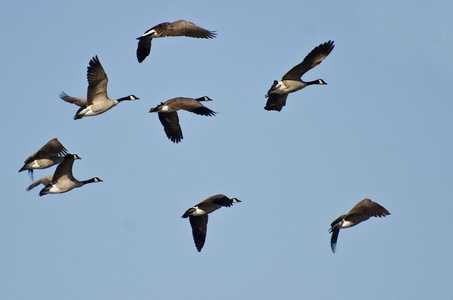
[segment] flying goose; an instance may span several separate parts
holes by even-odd
[[[108,78],[97,56],[95,56],[90,61],[87,70],[87,77],[89,85],[88,84],[87,98],[82,98],[72,97],[63,92],[60,94],[60,98],[65,101],[80,106],[80,108],[75,115],[74,120],[89,116],[93,116],[101,114],[115,106],[122,101],[127,100],[138,100],[139,98],[134,95],[131,95],[117,99],[109,99],[107,95],[107,88]]]
[[[367,220],[371,217],[384,217],[390,214],[386,209],[377,203],[372,201],[369,199],[364,199],[357,204],[346,214],[339,217],[331,223],[331,227],[328,233],[332,233],[331,240],[331,244],[332,252],[335,253],[336,246],[339,232],[341,228],[346,228],[354,226],[362,222]]]
[[[200,252],[205,242],[207,229],[208,218],[208,214],[224,206],[229,207],[234,203],[242,202],[236,198],[229,198],[222,194],[218,194],[208,198],[189,209],[183,214],[182,218],[189,218],[190,223],[192,228],[193,238],[198,252]]]
[[[40,191],[39,195],[42,196],[51,193],[62,193],[67,192],[75,188],[80,187],[86,184],[94,182],[102,182],[102,180],[97,177],[92,178],[88,180],[83,181],[79,181],[73,177],[72,171],[72,167],[75,159],[81,159],[77,154],[66,154],[64,158],[63,162],[58,165],[56,169],[54,174],[42,178],[28,187],[27,190],[30,190],[40,184],[47,185]]]
[[[208,96],[204,96],[196,99],[180,97],[174,98],[162,103],[156,107],[150,109],[150,113],[153,112],[157,112],[160,120],[164,128],[165,132],[167,136],[172,142],[176,143],[180,142],[183,138],[178,116],[177,111],[181,109],[200,115],[207,116],[214,116],[216,113],[199,102],[204,101],[213,101]]]
[[[61,144],[56,137],[48,142],[24,161],[24,166],[18,171],[21,172],[27,169],[33,179],[33,169],[42,169],[50,167],[63,161],[63,156],[67,153],[67,149]]]
[[[302,62],[294,67],[283,76],[281,81],[279,83],[276,79],[265,97],[269,97],[268,98],[265,108],[267,111],[272,110],[281,111],[282,107],[285,106],[288,94],[295,92],[309,85],[316,84],[322,85],[327,84],[322,79],[306,82],[301,80],[301,76],[311,69],[320,64],[330,53],[334,47],[334,41],[329,41],[316,47],[306,56]]]
[[[152,38],[160,38],[170,36],[184,36],[188,37],[210,39],[214,38],[216,34],[215,31],[209,31],[194,24],[190,22],[184,20],[180,20],[172,23],[166,22],[157,25],[148,30],[141,36],[137,38],[138,42],[137,54],[137,58],[140,64],[149,54],[151,47]]]

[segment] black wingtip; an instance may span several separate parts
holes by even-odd
[[[336,243],[332,244],[331,245],[332,253],[335,254],[336,248]]]

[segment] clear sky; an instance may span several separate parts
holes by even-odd
[[[453,292],[453,228],[451,224],[453,165],[453,99],[453,4],[449,1],[168,1],[6,1],[0,8],[0,74],[2,90],[1,131],[2,148],[0,230],[0,299],[440,299],[450,299]],[[104,180],[63,194],[38,197],[39,189],[24,191],[31,181],[26,172],[17,172],[29,155],[56,136],[69,151],[83,158],[74,163],[73,175],[81,181],[96,176]],[[319,44],[334,39],[335,49],[320,65],[303,76],[304,80],[324,79],[328,86],[312,86],[291,95],[281,113],[264,111],[265,95],[273,80],[279,79]],[[73,121],[77,107],[59,100],[59,92],[85,98],[87,89],[86,70],[89,60],[97,54],[109,78],[108,93],[112,99],[134,94],[141,100],[123,103],[99,116]],[[197,98],[206,95],[214,100],[206,105],[219,114],[209,118],[182,111],[179,115],[184,138],[178,145],[168,140],[156,114],[148,113],[149,109],[166,100],[180,96]],[[217,33],[217,39],[205,40],[180,37],[153,40],[150,56],[140,65],[136,58],[137,37],[158,23],[184,19]],[[206,243],[200,254],[195,249],[188,220],[180,218],[187,208],[218,192],[244,201],[210,214]],[[329,224],[364,198],[371,198],[392,212],[387,218],[373,218],[355,227],[340,231],[336,255],[330,250]],[[35,180],[52,173],[55,168],[35,171]]]

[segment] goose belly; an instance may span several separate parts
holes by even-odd
[[[118,104],[118,102],[113,102],[104,102],[98,105],[96,104],[91,105],[91,112],[95,115],[103,113],[112,108]]]
[[[347,220],[343,221],[340,228],[346,228],[351,227],[355,225],[356,225],[356,223],[349,221],[345,221]]]
[[[269,94],[286,94],[294,92],[303,89],[306,85],[307,84],[301,81],[285,80],[286,81],[282,81],[278,82],[275,86],[273,86],[269,92]]]
[[[283,82],[284,90],[286,93],[290,93],[295,92],[302,89],[307,86],[307,84],[301,81],[286,80]]]
[[[84,108],[77,113],[78,116],[84,116],[82,117],[89,116],[93,116],[99,114],[94,112],[93,113],[92,106],[91,104],[90,106],[89,106],[85,108]]]
[[[207,212],[197,207],[193,207],[195,208],[195,211],[191,213],[191,216],[201,216],[207,214]]]
[[[48,191],[48,193],[62,193],[67,192],[73,189],[75,187],[73,186],[63,186],[63,187],[55,185],[52,185]]]
[[[167,105],[164,105],[160,107],[160,112],[162,112],[169,113],[178,111],[180,109],[177,109]]]
[[[55,159],[43,159],[35,160],[26,165],[27,169],[44,169],[52,166],[63,161],[62,157],[60,160],[59,158],[55,157]]]
[[[87,106],[87,107],[81,110],[78,114],[78,115],[85,116],[93,116],[98,115],[105,112],[110,109],[116,105],[116,103],[111,103],[113,104],[105,105],[95,105],[95,104]]]

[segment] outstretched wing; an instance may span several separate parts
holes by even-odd
[[[66,154],[67,154],[67,149],[59,142],[57,138],[55,138],[51,140],[25,160],[25,164],[29,163],[37,159],[46,158],[57,156],[62,156]]]
[[[216,34],[214,31],[210,31],[196,25],[194,23],[183,20],[179,20],[172,23],[162,23],[158,25],[153,28],[158,36],[156,37],[177,36],[184,36],[196,38],[204,38],[209,39],[214,38]]]
[[[44,184],[42,185],[46,186],[52,183],[53,174],[52,174],[38,180],[29,186],[26,190],[29,191],[34,188],[40,184]]]
[[[101,99],[108,99],[107,92],[107,88],[108,78],[97,56],[95,56],[90,60],[89,65],[87,69],[87,78],[89,85],[88,84],[87,100],[87,104],[89,105],[93,104],[94,99],[99,97]]]
[[[270,94],[268,95],[268,99],[266,105],[264,109],[269,111],[273,110],[277,111],[281,111],[281,110],[286,104],[286,100],[288,96],[288,94],[286,93],[284,94]]]
[[[330,41],[320,45],[315,48],[306,56],[302,62],[294,67],[283,76],[282,80],[300,80],[301,76],[311,69],[320,64],[330,53],[334,47],[334,42],[330,40]]]
[[[178,112],[172,112],[170,113],[158,113],[159,119],[164,128],[164,130],[167,136],[172,142],[176,143],[180,142],[183,138],[182,131],[179,123],[179,119],[177,113]]]
[[[60,93],[59,97],[63,100],[69,103],[75,104],[76,105],[82,107],[87,105],[87,99],[85,98],[72,97],[63,92],[61,93]]]
[[[178,97],[170,100],[165,103],[167,105],[173,108],[185,110],[199,115],[208,116],[214,116],[216,113],[210,109],[205,106],[195,99],[191,98]]]
[[[333,231],[332,229],[331,244],[331,248],[333,253],[335,253],[337,242],[338,237],[339,233],[340,230],[338,229],[334,229]]]
[[[370,217],[383,217],[390,214],[386,209],[377,203],[372,201],[369,199],[364,199],[357,204],[349,211],[348,215],[357,214],[363,214]]]
[[[137,50],[136,52],[137,58],[140,64],[150,53],[152,37],[143,37],[143,38],[139,38],[139,40]]]
[[[206,215],[198,216],[190,216],[189,218],[192,229],[192,231],[194,242],[199,253],[201,250],[205,242],[207,229],[208,218],[208,214],[204,214]]]

